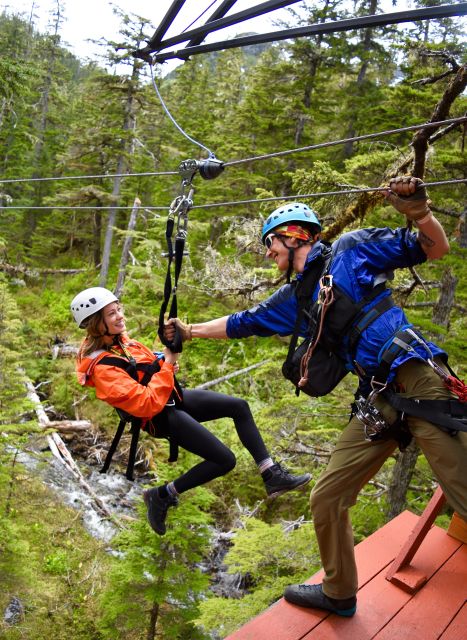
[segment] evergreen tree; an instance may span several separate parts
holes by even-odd
[[[212,499],[206,489],[199,488],[182,498],[180,505],[170,513],[170,524],[164,537],[156,536],[147,523],[144,505],[139,506],[140,519],[131,525],[112,542],[120,554],[114,561],[109,577],[108,584],[102,598],[102,624],[104,637],[114,640],[118,638],[145,638],[152,640],[157,637],[165,640],[181,638],[200,640],[206,637],[201,631],[197,630],[193,622],[197,614],[198,604],[208,585],[208,577],[201,571],[200,563],[209,543],[208,517],[205,512]]]

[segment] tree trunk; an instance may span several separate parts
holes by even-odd
[[[454,304],[455,292],[456,286],[458,279],[453,274],[451,268],[448,267],[444,272],[441,282],[441,286],[439,298],[437,302],[434,306],[432,318],[434,323],[444,327],[449,328],[451,311]]]
[[[115,206],[109,210],[105,235],[101,266],[99,286],[105,287],[107,283],[112,245],[114,227],[115,227],[117,211]],[[113,179],[112,202],[118,202],[118,198],[120,193],[120,186],[122,178],[118,176]],[[124,159],[122,154],[119,159],[117,166],[117,174],[123,173],[124,167]]]
[[[118,276],[117,283],[114,293],[117,298],[119,298],[123,289],[123,286],[132,243],[132,237],[131,232],[135,229],[139,209],[141,202],[139,198],[135,198],[127,229],[128,233],[124,241]]]
[[[306,79],[303,96],[303,105],[306,112],[299,115],[296,127],[294,139],[295,146],[301,146],[304,129],[309,118],[308,111],[311,106],[311,98],[317,73],[321,60],[320,50],[324,38],[324,34],[318,34],[314,40],[315,51],[311,54],[309,62],[309,72]],[[321,10],[322,17],[319,20],[320,23],[325,22],[329,5],[329,0],[326,0]]]
[[[159,611],[159,603],[154,603],[150,613],[150,621],[147,636],[147,640],[154,640],[156,636],[156,629]]]
[[[450,117],[450,109],[456,98],[463,93],[467,85],[467,66],[463,65],[459,69],[450,82],[436,106],[429,121],[430,123],[444,120]],[[414,167],[411,175],[424,178],[425,173],[426,153],[428,149],[430,138],[437,132],[434,127],[429,129],[421,129],[413,136],[412,143],[414,151]]]
[[[93,223],[93,228],[94,232],[93,239],[93,258],[94,266],[98,267],[101,261],[101,245],[102,223],[102,215],[100,211],[96,211],[94,214]]]
[[[396,464],[394,468],[388,493],[388,500],[389,504],[388,515],[389,520],[400,514],[406,505],[406,494],[416,465],[419,449],[414,438],[405,451],[399,453]]]
[[[46,145],[46,134],[48,127],[50,101],[50,97],[55,69],[59,38],[58,34],[61,20],[61,10],[60,3],[57,3],[57,12],[55,15],[55,24],[54,35],[49,37],[50,41],[50,49],[48,53],[47,66],[47,73],[44,79],[43,88],[39,103],[40,107],[39,121],[37,125],[36,138],[36,142],[34,148],[33,167],[32,178],[38,178],[42,177],[44,161],[44,149]],[[32,247],[34,233],[37,225],[37,216],[35,210],[28,210],[25,228],[26,229],[25,246]],[[44,195],[44,183],[40,181],[33,183],[34,195],[33,204],[40,205]]]
[[[358,75],[356,85],[356,95],[360,96],[363,90],[363,86],[366,76],[369,64],[368,56],[372,46],[372,38],[373,30],[368,28],[364,30],[363,41],[363,58]],[[356,133],[355,125],[356,109],[352,111],[352,116],[349,125],[347,136],[349,138],[355,137]],[[344,146],[344,156],[347,158],[353,154],[354,142],[347,142]],[[369,4],[368,14],[373,16],[376,12],[378,0],[371,0]]]
[[[467,207],[461,214],[459,224],[459,246],[462,248],[467,248]]]
[[[113,181],[112,202],[114,206],[110,209],[107,223],[100,275],[100,286],[105,287],[107,283],[112,244],[113,230],[115,226],[117,210],[116,208],[120,193],[120,186],[122,178],[117,176],[119,174],[123,174],[127,167],[126,152],[131,149],[133,142],[132,137],[127,142],[122,142],[122,149],[117,163],[117,175]],[[135,110],[135,95],[139,77],[139,64],[135,58],[131,78],[128,87],[128,92],[125,107],[125,113],[123,127],[124,132],[134,131],[136,125]]]

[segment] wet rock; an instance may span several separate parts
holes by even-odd
[[[12,626],[20,623],[24,618],[24,607],[20,599],[14,596],[11,599],[8,605],[5,610],[4,617],[4,621],[7,625]]]

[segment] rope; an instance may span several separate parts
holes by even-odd
[[[305,194],[297,194],[289,196],[282,196],[254,199],[214,203],[209,203],[202,205],[194,205],[190,209],[204,209],[218,207],[255,203],[313,198],[318,198],[328,196],[336,196],[348,194],[356,194],[374,192],[384,192],[388,190],[388,187],[370,187],[368,188],[360,188]],[[106,206],[97,207],[89,206],[41,206],[20,205],[16,206],[10,206],[0,207],[0,211],[12,209],[47,210],[53,209],[78,210],[96,210],[117,209],[128,210],[134,208],[130,206],[125,207],[123,206],[118,207]],[[467,178],[455,179],[431,182],[424,182],[423,185],[430,188],[445,185],[467,183]],[[168,207],[152,206],[146,206],[142,208],[150,211],[157,210],[168,210]]]
[[[427,128],[432,128],[438,126],[464,122],[467,121],[467,116],[430,123],[426,123],[421,125],[416,125],[369,134],[312,145],[258,156],[254,156],[249,158],[236,160],[224,163],[224,167],[232,166],[254,161],[283,156],[295,153],[317,149],[353,142],[375,138],[376,137],[389,135],[395,133],[417,130]]]
[[[171,121],[177,129],[183,136],[196,145],[208,152],[209,158],[215,158],[215,154],[207,147],[197,141],[186,133],[178,124],[168,109],[160,93],[154,78],[153,67],[154,66],[150,65],[151,77],[154,88],[161,104],[165,112]]]

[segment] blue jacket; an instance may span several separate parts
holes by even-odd
[[[393,270],[417,265],[426,261],[426,256],[417,240],[417,235],[405,228],[369,228],[345,233],[331,245],[332,258],[329,272],[333,275],[334,281],[354,302],[360,302],[378,284],[393,279]],[[292,335],[299,306],[293,284],[286,284],[267,299],[251,309],[232,314],[227,320],[227,334],[229,338],[242,338],[250,336]],[[354,358],[369,376],[378,368],[379,358],[386,345],[400,328],[411,326],[401,308],[394,306],[381,315],[362,333]],[[306,259],[304,273],[322,252],[323,244],[317,241],[312,247]],[[346,362],[349,370],[354,371],[352,356],[348,351],[348,337],[343,337],[340,354]],[[393,379],[395,369],[410,357],[417,357],[415,353],[405,353],[393,361],[389,380]],[[367,311],[385,296],[390,295],[390,290],[386,289],[363,308]],[[445,353],[432,343],[427,342],[433,356]],[[416,346],[416,353],[426,360],[428,354],[422,346]],[[307,328],[305,322],[301,329],[301,336],[305,338]],[[313,295],[313,302],[318,296],[318,286]],[[298,274],[297,281],[304,275]]]

